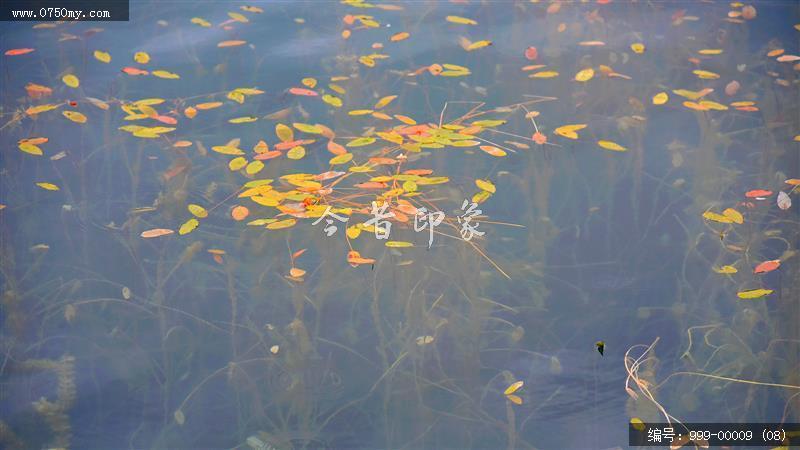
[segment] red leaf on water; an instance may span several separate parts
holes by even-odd
[[[309,89],[294,87],[293,87],[289,89],[289,93],[296,95],[303,96],[318,96],[317,92]]]
[[[7,56],[14,56],[23,55],[35,51],[35,49],[31,48],[17,48],[19,49],[15,49],[7,50],[4,54]]]
[[[780,267],[780,260],[769,260],[761,263],[756,266],[753,272],[757,274],[762,273],[766,273],[775,270]]]
[[[772,191],[760,189],[755,189],[757,190],[753,190],[746,192],[745,196],[749,198],[767,197],[771,195],[772,195]]]

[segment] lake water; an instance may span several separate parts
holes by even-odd
[[[374,449],[626,448],[629,422],[800,422],[800,218],[798,214],[800,175],[800,6],[795,2],[636,2],[410,1],[184,2],[131,0],[128,22],[1,22],[0,27],[0,267],[1,287],[0,448],[153,449],[171,448]]]

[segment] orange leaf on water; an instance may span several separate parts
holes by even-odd
[[[329,152],[335,155],[341,155],[347,153],[347,151],[344,146],[335,142],[332,140],[330,140],[327,145],[327,148]]]
[[[241,40],[225,40],[227,41],[222,41],[217,44],[217,47],[222,48],[239,46],[243,45],[247,43],[247,41]]]
[[[766,273],[775,270],[780,267],[780,260],[769,260],[761,263],[756,266],[753,272],[757,274],[762,273]]]
[[[317,92],[309,89],[303,88],[293,87],[289,89],[289,93],[294,94],[292,95],[307,96],[318,96]]]
[[[133,67],[124,67],[121,71],[129,75],[137,76],[142,75],[147,75],[150,73],[146,70],[144,70]]]
[[[152,229],[144,231],[139,235],[143,238],[153,238],[171,234],[173,234],[175,230],[159,228],[155,228],[157,229]]]
[[[772,191],[760,189],[755,189],[757,190],[753,190],[746,192],[745,196],[749,198],[767,197],[771,195],[772,195]]]
[[[241,221],[245,219],[249,214],[249,210],[246,206],[238,205],[233,207],[231,211],[231,215],[233,219],[237,221]]]
[[[7,50],[5,53],[6,56],[14,56],[23,55],[35,51],[35,49],[31,48],[17,48],[19,49],[15,49]]]

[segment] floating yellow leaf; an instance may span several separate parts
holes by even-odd
[[[364,56],[359,57],[358,61],[362,64],[368,67],[374,67],[376,63],[375,64],[375,60],[371,57],[366,55]]]
[[[244,151],[235,147],[227,145],[221,146],[213,146],[212,149],[214,151],[221,154],[238,156],[244,154]]]
[[[205,102],[207,103],[202,103],[195,105],[195,108],[199,110],[208,110],[220,107],[224,103],[220,102]]]
[[[26,109],[25,112],[28,115],[32,116],[37,114],[55,109],[62,105],[44,104],[44,105],[33,106]]]
[[[476,21],[468,18],[457,16],[447,16],[446,19],[449,22],[458,24],[469,25],[477,25]]]
[[[246,123],[257,121],[258,119],[257,117],[249,116],[244,116],[246,117],[241,117],[230,119],[229,118],[228,122],[233,124]]]
[[[188,220],[179,228],[179,233],[180,235],[184,235],[190,233],[199,226],[199,222],[196,218],[192,218]]]
[[[482,203],[492,196],[492,192],[487,191],[483,190],[473,195],[471,201],[478,204]]]
[[[230,91],[225,97],[240,104],[243,104],[245,100],[245,95],[240,92],[236,91]]]
[[[742,214],[736,210],[732,208],[728,208],[723,211],[723,215],[728,218],[734,223],[739,224],[743,223],[744,219]]]
[[[624,147],[612,141],[602,140],[601,140],[596,143],[600,146],[605,149],[613,151],[627,151],[627,148]]]
[[[721,104],[717,102],[707,100],[703,100],[699,102],[699,104],[702,108],[721,111],[728,110],[729,108],[725,105]]]
[[[78,77],[72,74],[67,74],[62,77],[62,79],[63,83],[69,87],[74,88],[78,88],[80,84]]]
[[[360,137],[362,138],[357,138],[351,141],[346,144],[346,147],[359,147],[369,145],[375,142],[376,140],[375,138],[369,137]]]
[[[376,134],[380,137],[385,140],[399,145],[403,143],[403,137],[399,134],[393,131],[394,132],[377,132]]]
[[[281,141],[286,142],[290,142],[294,140],[294,134],[292,129],[286,125],[279,122],[275,127],[275,131],[276,135]]]
[[[228,16],[235,21],[243,23],[248,23],[249,21],[246,16],[236,12],[227,12]]]
[[[473,123],[472,121],[471,126],[475,126],[487,128],[496,127],[504,124],[507,122],[504,120],[479,120],[474,122]]]
[[[56,185],[51,183],[45,182],[37,182],[36,185],[43,189],[53,191],[57,191],[61,189]]]
[[[87,121],[87,117],[83,114],[79,112],[75,111],[63,111],[62,114],[68,119],[74,122],[79,123],[84,123]]]
[[[370,109],[362,109],[358,110],[353,110],[348,112],[348,114],[352,116],[356,116],[367,115],[373,113],[374,111]]]
[[[471,51],[487,47],[492,45],[492,41],[488,40],[482,40],[474,42],[473,42],[469,44],[466,48],[467,51]]]
[[[724,52],[723,51],[722,49],[702,49],[698,51],[699,54],[706,55],[718,55]]]
[[[390,95],[382,98],[375,104],[374,109],[380,109],[386,106],[398,97],[397,95]]]
[[[641,43],[633,43],[635,44],[631,44],[630,48],[634,53],[641,54],[645,52],[645,45]]]
[[[731,223],[733,222],[729,217],[709,211],[705,211],[702,215],[705,219],[721,223]]]
[[[325,94],[322,96],[322,100],[326,103],[331,105],[335,107],[341,107],[343,103],[341,99],[335,96],[329,94]]]
[[[511,394],[510,394],[505,397],[508,399],[508,400],[517,405],[521,405],[523,404],[523,400],[519,396]]]
[[[686,107],[693,110],[702,111],[707,111],[709,108],[703,106],[695,102],[689,101],[685,101],[681,104]]]
[[[290,218],[267,224],[265,228],[272,230],[276,230],[288,228],[294,226],[296,223],[296,219]]]
[[[569,125],[566,125],[559,127],[554,130],[554,133],[566,138],[573,139],[578,139],[578,136],[576,132],[586,127],[586,124],[573,124]]]
[[[592,68],[588,68],[580,71],[575,75],[574,79],[577,81],[582,82],[586,82],[593,78],[595,73],[595,72]]]
[[[191,23],[204,27],[211,27],[211,23],[210,23],[204,19],[198,17],[194,17],[191,19]]]
[[[773,293],[773,290],[760,288],[758,289],[754,289],[737,292],[737,296],[742,299],[754,299],[769,295]]]
[[[661,92],[652,97],[652,103],[655,105],[661,105],[666,104],[669,99],[669,95],[665,92]]]
[[[725,265],[719,268],[713,268],[713,269],[716,273],[723,274],[734,274],[738,272],[738,270],[734,267],[730,265]]]
[[[302,146],[294,146],[286,154],[289,159],[296,160],[302,159],[305,156],[306,152],[305,148]]]
[[[678,89],[671,91],[675,94],[686,98],[694,101],[708,94],[710,92],[706,90],[697,91],[693,91],[684,89]]]
[[[136,52],[134,55],[134,61],[140,64],[147,64],[150,60],[150,56],[148,53],[144,52]]]
[[[399,115],[394,115],[395,118],[401,122],[408,125],[415,125],[418,123],[411,118],[403,115]]]
[[[36,145],[28,143],[21,143],[17,145],[21,151],[34,155],[39,156],[43,155],[43,152],[41,148]]]
[[[352,160],[354,154],[350,153],[345,153],[336,156],[332,158],[329,162],[329,164],[334,165],[343,164],[348,162]]]
[[[233,91],[240,93],[244,95],[259,95],[264,94],[264,91],[259,89],[253,88],[238,88]]]
[[[477,179],[476,178],[475,183],[477,187],[483,190],[491,193],[495,193],[496,191],[496,186],[488,180]]]
[[[693,72],[698,78],[703,79],[717,79],[721,76],[720,75],[716,73],[704,70],[694,70]]]
[[[230,170],[233,171],[237,171],[241,169],[246,166],[248,162],[246,158],[240,156],[229,161],[228,165]]]
[[[503,157],[507,155],[507,152],[497,147],[489,145],[482,145],[484,146],[480,146],[480,149],[490,155],[496,157]]]
[[[189,204],[187,207],[188,211],[195,216],[199,218],[205,218],[209,215],[208,214],[207,210],[201,206],[196,204]]]
[[[518,391],[518,390],[524,386],[524,381],[520,380],[513,383],[504,391],[504,395],[509,395],[513,394]]]
[[[254,175],[258,173],[264,168],[264,164],[261,160],[256,160],[249,163],[246,168],[245,171],[248,175]]]
[[[411,242],[403,241],[387,241],[385,244],[386,247],[393,248],[402,248],[413,247],[413,245]]]
[[[156,70],[151,72],[151,74],[157,77],[165,79],[178,79],[181,77],[180,76],[174,73],[163,70]]]
[[[156,138],[160,137],[160,134],[170,132],[175,130],[175,128],[167,127],[137,127],[134,129],[130,129],[135,137],[148,138]],[[121,127],[120,129],[125,129],[125,127]]]
[[[551,78],[556,77],[560,74],[556,71],[541,71],[543,72],[538,72],[531,75],[529,76],[532,78]]]
[[[294,128],[300,131],[311,134],[322,134],[323,130],[320,126],[316,125],[312,125],[303,123],[293,123]]]
[[[99,61],[105,63],[110,63],[111,59],[111,55],[107,52],[105,52],[98,50],[93,51],[93,56]]]

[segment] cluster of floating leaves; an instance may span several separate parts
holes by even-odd
[[[532,150],[526,143],[497,144],[490,139],[506,122],[491,115],[525,108],[521,105],[484,110],[477,108],[453,121],[403,114],[395,105],[399,94],[387,92],[373,105],[347,105],[343,99],[350,76],[332,76],[326,81],[299,76],[297,85],[269,88],[296,97],[297,102],[322,102],[334,111],[343,110],[349,116],[370,121],[362,136],[341,136],[326,124],[314,121],[282,123],[270,119],[236,113],[238,107],[267,92],[267,87],[247,86],[223,92],[195,95],[190,100],[153,97],[141,99],[97,98],[83,96],[80,76],[71,69],[59,77],[68,89],[60,100],[48,101],[55,88],[30,82],[25,88],[29,101],[15,121],[35,120],[59,110],[65,119],[79,126],[89,126],[98,118],[92,108],[104,112],[116,107],[126,114],[117,128],[136,139],[154,140],[166,148],[195,150],[201,156],[211,155],[206,148],[226,159],[228,169],[242,176],[241,187],[225,200],[231,220],[274,231],[295,227],[301,221],[313,221],[328,212],[358,219],[345,230],[350,249],[345,260],[353,266],[375,263],[375,258],[363,255],[351,244],[364,232],[376,232],[374,225],[366,225],[372,202],[388,204],[392,222],[408,227],[422,207],[431,208],[429,192],[451,179],[424,166],[415,156],[434,149],[477,148],[492,157],[503,158],[515,148]],[[648,101],[655,107],[678,106],[705,114],[721,114],[732,109],[746,114],[759,111],[756,100],[738,98],[742,85],[708,69],[723,48],[697,48],[687,72],[710,85],[696,91],[680,87],[652,89],[640,103]],[[341,39],[349,39],[357,32],[379,39],[357,58],[362,70],[380,70],[381,62],[391,59],[391,48],[407,44],[416,38],[411,31],[401,30],[388,34],[378,16],[404,9],[401,4],[375,4],[360,0],[344,0],[354,11],[342,17]],[[269,121],[272,133],[255,142],[245,143],[237,137],[224,142],[203,143],[183,134],[183,125],[203,118],[207,111],[217,109],[229,114],[231,127]],[[118,55],[101,48],[92,48],[88,73],[97,65],[118,64],[123,76],[135,78],[151,77],[163,80],[165,93],[183,78],[144,51]],[[141,231],[139,236],[148,239],[193,233],[221,204],[186,204],[187,218],[182,224],[163,223],[160,227]],[[261,172],[272,159],[303,160],[311,152],[328,151],[328,165],[317,172],[286,173],[277,179],[260,178]],[[538,88],[547,89],[548,80],[562,75],[534,46],[522,46],[517,57],[521,68]],[[526,111],[535,131],[528,140],[537,145],[559,145],[550,140],[583,141],[581,134],[591,129],[587,123],[573,123],[554,126],[550,135],[540,131],[535,119],[546,120],[537,111]],[[202,17],[186,18],[189,25],[204,28],[218,27],[231,32],[252,25],[264,8],[245,6],[227,13],[228,19],[216,24]],[[590,64],[588,58],[572,77],[579,89],[591,89],[600,77],[626,83],[634,79],[605,64]],[[443,61],[430,61],[427,65],[395,75],[402,78],[429,76],[445,78],[470,77],[471,68]],[[47,154],[48,137],[31,136],[18,141],[18,149],[33,158]],[[721,212],[708,211],[702,216],[715,223],[738,225],[744,222],[744,215],[731,207]],[[755,8],[734,1],[725,21],[740,23],[757,18]],[[499,190],[490,179],[476,179],[472,202],[483,203]],[[460,37],[457,42],[467,52],[491,52],[492,40],[484,38],[476,40]],[[452,27],[455,32],[478,25],[474,18],[451,15],[441,17],[442,26]],[[594,141],[593,145],[612,152],[627,152],[628,144],[611,135]],[[783,49],[774,49],[763,55],[778,64],[793,64],[798,71],[800,56],[787,54]],[[790,207],[797,180],[789,179],[790,190],[777,195],[777,206],[784,211]],[[35,58],[35,48],[5,49],[5,58]],[[230,51],[250,45],[245,39],[217,41],[216,47]],[[645,58],[649,50],[645,42],[626,42],[634,58]],[[739,291],[740,298],[757,298],[773,292],[767,288]],[[548,15],[556,15],[570,4],[556,1],[543,7]],[[756,274],[778,269],[780,261],[764,261],[755,268]],[[48,180],[34,180],[36,187],[57,192],[60,187]],[[698,19],[681,11],[672,17],[673,25]],[[595,39],[576,42],[579,47],[606,47],[605,41]],[[305,271],[294,266],[294,254],[289,278],[301,281]],[[413,247],[409,241],[387,241],[386,246],[396,248]],[[187,169],[179,164],[165,173],[167,179]],[[717,271],[732,276],[738,269],[726,265]],[[777,84],[787,87],[790,83],[771,70]],[[771,191],[754,191],[756,200],[772,196]],[[57,28],[64,24],[44,23],[35,28]],[[220,262],[224,250],[208,251]],[[65,156],[60,152],[49,157],[55,161]],[[556,31],[563,33],[567,26],[561,22]],[[710,86],[727,81],[722,90]],[[592,21],[600,17],[597,10],[592,13]],[[634,116],[634,120],[646,121],[646,117]],[[598,6],[611,2],[596,0]],[[373,14],[354,14],[371,10]]]
[[[745,214],[730,206],[718,213],[711,210],[705,211],[701,216],[708,221],[729,226],[741,225],[745,223]],[[744,193],[745,200],[738,203],[742,206],[749,209],[764,208],[759,204],[772,204],[768,200],[774,195],[773,191],[765,189],[754,189]],[[788,210],[791,206],[791,199],[789,195],[800,185],[800,179],[786,179],[785,184],[790,187],[787,192],[781,190],[776,197],[775,206],[780,210]],[[772,294],[775,290],[762,287],[741,290],[736,294],[741,299],[755,299]],[[752,273],[757,275],[771,272],[779,268],[781,264],[781,259],[762,261],[754,266]],[[738,268],[733,265],[725,265],[712,268],[717,273],[730,276],[739,272]],[[718,231],[721,241],[729,250],[740,252],[745,249],[733,244],[724,244],[727,230]],[[791,257],[794,253],[790,251],[785,257]]]

